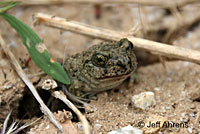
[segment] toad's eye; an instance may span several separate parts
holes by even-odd
[[[102,67],[106,65],[108,59],[107,56],[106,56],[102,54],[97,53],[93,55],[92,58],[92,62],[94,65]]]

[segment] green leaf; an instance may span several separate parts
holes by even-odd
[[[30,55],[30,56],[35,63],[36,64],[46,73],[56,80],[65,84],[70,84],[70,80],[66,72],[62,66],[57,62],[56,62],[52,59],[50,54],[48,52],[43,42],[33,30],[25,24],[13,16],[12,16],[8,14],[0,14],[4,19],[8,21],[11,26],[15,29],[20,36],[24,45],[25,45]]]
[[[21,3],[22,2],[18,2],[6,1],[2,1],[4,2],[0,2],[0,13],[3,13],[11,8],[12,8],[17,5]]]

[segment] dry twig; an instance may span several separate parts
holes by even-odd
[[[35,24],[43,24],[49,26],[71,31],[77,33],[105,40],[113,40],[117,41],[121,39],[122,38],[127,37],[135,46],[136,47],[146,50],[159,55],[168,57],[175,58],[182,60],[185,60],[197,63],[200,63],[200,52],[198,51],[180,47],[174,46],[168,44],[160,43],[153,41],[148,40],[134,37],[128,37],[126,33],[114,31],[97,27],[73,21],[67,21],[66,19],[49,15],[40,13],[38,13],[34,15],[35,20]]]
[[[171,10],[172,14],[176,17],[177,21],[174,21],[173,25],[171,24],[158,26],[158,28],[161,27],[168,29],[168,33],[165,36],[163,40],[165,42],[171,43],[172,42],[182,35],[186,33],[191,26],[193,26],[195,23],[200,22],[200,13],[197,13],[188,19],[188,14],[187,16],[185,12],[183,12],[181,13],[176,10],[178,9],[171,8]]]
[[[80,121],[82,122],[84,130],[84,134],[90,134],[90,131],[89,124],[85,116],[81,114],[81,112],[72,104],[74,103],[72,103],[66,98],[65,94],[61,91],[55,91],[51,94],[56,98],[57,98],[61,100],[70,108],[76,113]]]
[[[10,118],[12,111],[10,111],[6,117],[6,119],[4,121],[1,132],[0,133],[1,134],[17,134],[24,129],[33,124],[42,118],[39,118],[34,121],[29,123],[25,123],[24,125],[20,126],[19,125],[20,121],[14,120],[16,121],[13,121],[11,125],[8,127],[8,122]]]
[[[51,5],[58,4],[67,4],[71,3],[86,4],[139,4],[143,6],[151,6],[168,7],[176,6],[180,7],[184,6],[188,4],[193,4],[199,2],[199,0],[176,0],[178,1],[170,0],[166,1],[160,0],[17,0],[15,1],[19,1],[23,2],[23,5],[46,5],[53,4]]]
[[[17,61],[15,57],[8,47],[7,46],[4,40],[0,34],[0,43],[2,47],[2,48],[6,55],[10,58],[11,62],[15,69],[17,73],[24,82],[27,85],[34,96],[39,103],[41,107],[40,108],[41,110],[50,120],[62,133],[64,133],[62,127],[56,119],[54,115],[53,114],[44,103],[42,99],[40,97],[38,93],[35,88],[26,75],[23,71],[21,67]]]

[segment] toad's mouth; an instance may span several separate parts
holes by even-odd
[[[98,80],[114,80],[123,79],[129,77],[131,74],[131,72],[128,72],[128,73],[120,75],[112,76],[106,76],[102,78],[98,78]]]

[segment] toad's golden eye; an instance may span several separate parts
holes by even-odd
[[[94,65],[102,67],[106,65],[108,59],[107,56],[104,55],[99,53],[97,53],[93,55],[92,58],[92,62]]]

